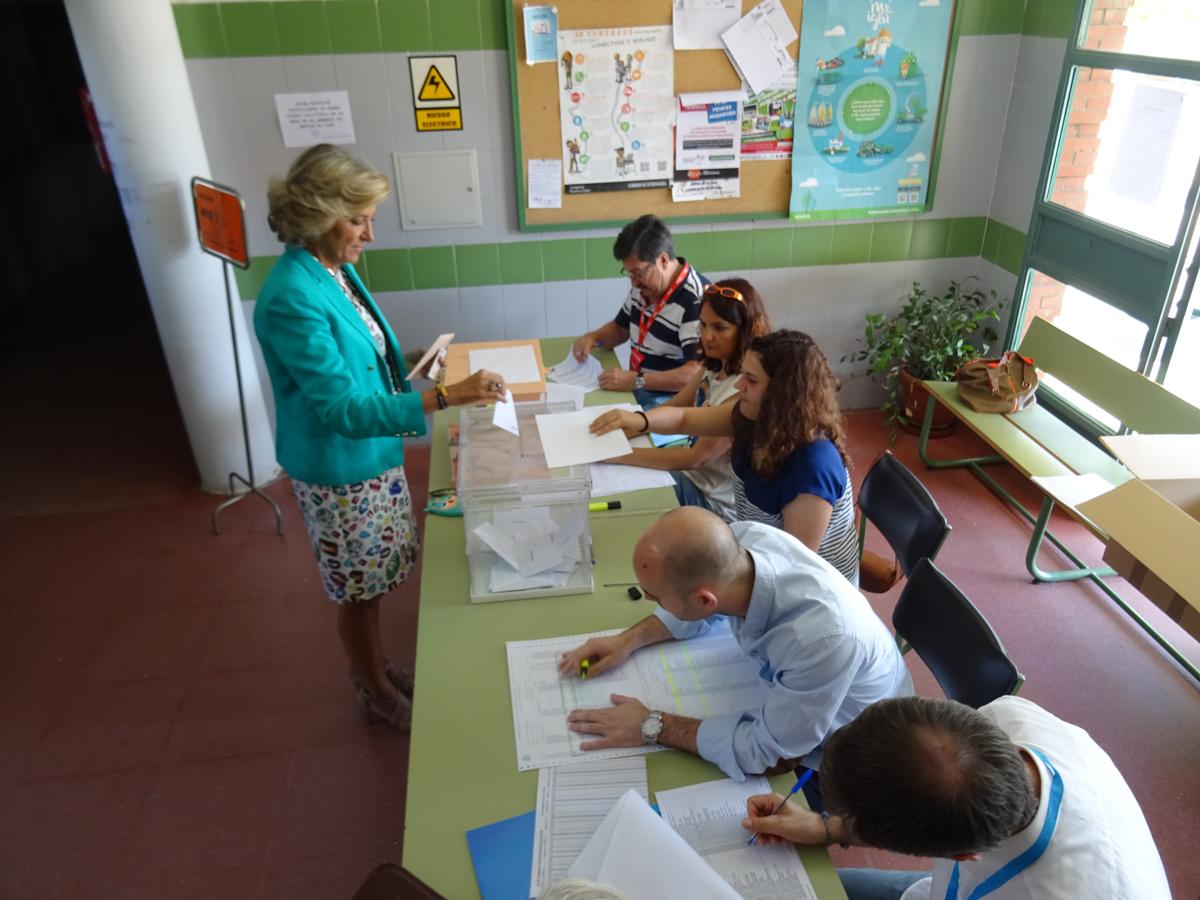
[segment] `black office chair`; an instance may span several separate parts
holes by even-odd
[[[909,574],[892,616],[897,638],[915,650],[933,674],[947,697],[977,708],[1001,696],[1017,693],[1024,680],[990,624],[959,588],[928,559],[921,559]]]
[[[859,491],[858,502],[860,512],[859,533],[860,558],[865,549],[866,523],[868,519],[882,534],[894,552],[903,574],[910,575],[919,560],[935,558],[952,528],[927,489],[912,472],[889,451],[885,451],[872,466],[865,477]]]

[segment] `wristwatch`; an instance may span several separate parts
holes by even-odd
[[[645,744],[657,745],[659,736],[663,728],[663,711],[652,710],[642,721],[640,727],[641,735]]]
[[[636,375],[634,382],[634,390],[642,390],[645,386],[645,376],[639,371]]]

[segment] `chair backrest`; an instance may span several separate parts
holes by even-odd
[[[929,559],[922,559],[909,575],[891,618],[897,635],[909,643],[933,674],[947,697],[977,708],[1001,696],[1016,692],[1024,680],[989,623],[965,595]]]
[[[889,451],[885,451],[869,470],[862,483],[858,499],[860,511],[883,535],[895,553],[905,574],[910,576],[919,559],[935,557],[951,528],[946,518],[929,492],[916,476]]]

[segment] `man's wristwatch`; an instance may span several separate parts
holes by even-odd
[[[636,390],[641,390],[645,388],[645,377],[640,371],[636,373],[633,389]]]
[[[642,720],[640,727],[641,735],[644,743],[651,745],[657,745],[659,737],[663,728],[663,712],[655,710],[649,712],[647,716]]]

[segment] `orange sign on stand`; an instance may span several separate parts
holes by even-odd
[[[247,245],[244,210],[239,193],[234,189],[195,176],[192,180],[193,203],[201,250],[247,270],[250,264]]]

